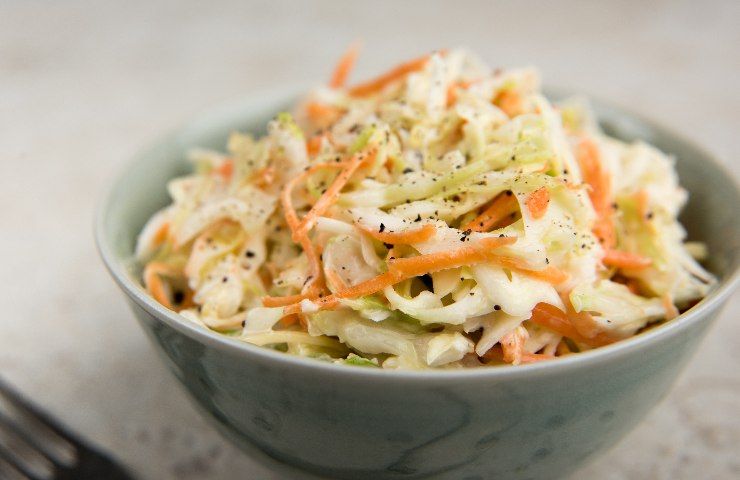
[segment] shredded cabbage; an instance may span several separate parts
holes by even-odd
[[[322,86],[307,94],[291,113],[282,112],[267,124],[267,133],[259,139],[240,132],[231,133],[225,152],[195,149],[189,156],[194,173],[170,181],[167,187],[172,203],[153,215],[139,234],[135,253],[143,268],[144,285],[158,301],[196,324],[256,345],[337,364],[389,369],[460,368],[542,361],[636,335],[648,325],[669,319],[707,294],[716,281],[698,262],[709,254],[702,243],[685,243],[686,233],[677,219],[688,195],[679,185],[672,157],[643,142],[626,143],[603,134],[587,101],[579,97],[553,105],[541,92],[538,72],[530,68],[493,71],[470,52],[455,50],[433,53],[375,80],[355,86]]]

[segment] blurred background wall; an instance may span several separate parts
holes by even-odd
[[[324,82],[344,47],[357,38],[365,42],[354,79],[365,77],[405,59],[439,47],[468,46],[493,65],[539,65],[546,84],[564,86],[604,98],[660,121],[706,146],[732,168],[739,167],[736,139],[740,124],[740,53],[740,2],[598,1],[437,2],[431,1],[264,1],[0,1],[0,249],[4,263],[0,271],[0,372],[70,424],[112,451],[145,478],[278,478],[229,447],[198,417],[147,344],[95,254],[91,226],[94,207],[105,185],[141,145],[213,104],[276,85]],[[740,443],[740,328],[736,321],[740,308],[737,294],[685,375],[664,403],[613,451],[576,476],[580,479],[680,478],[730,478],[740,476],[737,447]]]

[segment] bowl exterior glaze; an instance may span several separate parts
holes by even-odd
[[[99,213],[97,227],[98,244],[106,264],[124,292],[140,324],[186,390],[220,431],[251,454],[285,472],[287,478],[406,479],[452,479],[459,480],[551,478],[564,476],[623,437],[663,397],[693,352],[737,283],[739,229],[733,211],[740,203],[739,192],[732,178],[703,153],[685,141],[645,121],[602,105],[598,110],[606,130],[624,139],[643,138],[678,156],[679,175],[693,195],[684,219],[694,240],[707,240],[712,256],[711,268],[722,278],[722,286],[689,313],[671,323],[627,341],[575,357],[539,365],[450,372],[392,372],[338,366],[292,357],[245,344],[193,326],[157,304],[137,284],[137,269],[130,258],[136,236],[147,217],[166,203],[165,181],[188,170],[182,153],[191,146],[221,147],[230,129],[259,131],[269,117],[293,100],[288,92],[256,96],[204,116],[146,150],[118,180]]]

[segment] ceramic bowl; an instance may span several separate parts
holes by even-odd
[[[620,439],[665,395],[718,314],[738,280],[740,224],[736,219],[740,198],[735,180],[710,155],[681,137],[643,118],[597,102],[596,109],[604,130],[624,140],[643,139],[676,156],[681,183],[690,191],[690,200],[682,218],[692,240],[706,241],[710,253],[709,268],[720,278],[719,286],[695,307],[672,322],[617,344],[555,361],[523,366],[486,368],[463,371],[388,371],[328,364],[253,346],[200,328],[159,305],[141,287],[132,253],[137,235],[149,215],[167,203],[166,181],[189,170],[184,153],[191,147],[223,148],[230,130],[261,132],[271,116],[293,103],[295,91],[257,94],[204,114],[141,152],[116,180],[100,208],[96,224],[97,241],[102,258],[124,294],[143,329],[188,393],[226,437],[286,474],[286,478],[397,479],[452,479],[459,480],[553,478],[564,476]]]

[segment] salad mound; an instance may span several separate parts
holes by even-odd
[[[352,47],[339,63],[329,83],[310,92],[290,113],[281,113],[268,123],[267,134],[260,138],[233,132],[224,153],[197,149],[189,154],[195,171],[168,183],[172,204],[153,215],[141,232],[136,250],[145,287],[156,300],[191,322],[250,343],[330,362],[379,368],[460,368],[548,361],[628,338],[661,321],[670,320],[705,296],[716,280],[697,261],[706,255],[702,244],[684,242],[685,232],[676,218],[688,195],[679,185],[672,158],[643,142],[628,144],[603,134],[584,99],[571,99],[554,105],[541,94],[538,73],[532,69],[493,70],[464,50],[439,51],[402,64],[371,81],[345,86],[358,51]]]

